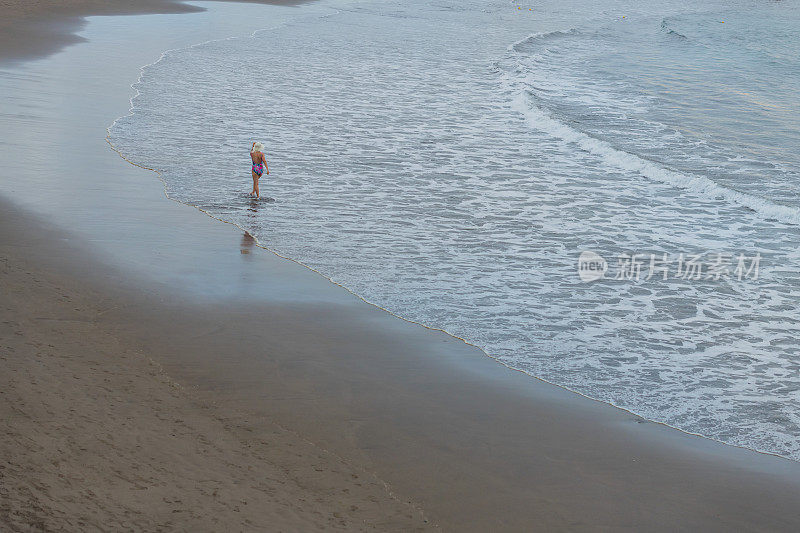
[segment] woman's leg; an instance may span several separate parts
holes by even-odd
[[[258,183],[258,179],[259,179],[258,175],[254,172],[252,172],[253,184],[253,190],[251,191],[251,195],[255,195],[257,197],[259,196]]]

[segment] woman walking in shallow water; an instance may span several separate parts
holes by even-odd
[[[260,197],[259,186],[259,179],[265,171],[269,176],[269,172],[263,152],[263,144],[259,142],[254,142],[250,152],[252,163],[252,167],[253,189],[250,194],[256,198]]]

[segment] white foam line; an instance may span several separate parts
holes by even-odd
[[[774,219],[784,223],[800,225],[800,209],[779,204],[729,188],[724,187],[704,176],[682,173],[664,167],[635,155],[616,148],[606,142],[579,131],[553,118],[544,111],[532,103],[526,94],[520,90],[514,98],[511,105],[514,110],[522,114],[527,123],[532,127],[577,146],[583,150],[599,157],[607,164],[619,169],[634,172],[653,180],[694,192],[700,193],[712,198],[722,198],[747,208],[769,219]]]
[[[519,90],[512,102],[512,108],[522,114],[528,124],[532,127],[571,143],[578,145],[581,149],[600,157],[606,163],[617,168],[638,173],[650,179],[687,190],[707,195],[711,198],[722,198],[747,208],[763,216],[789,224],[800,225],[800,209],[775,203],[765,199],[722,186],[704,176],[687,174],[668,169],[635,155],[618,149],[606,142],[579,131],[555,119],[531,102],[523,90]],[[508,51],[516,54],[516,47],[524,42],[553,35],[567,35],[578,33],[574,27],[566,30],[533,33],[507,47]]]
[[[556,35],[570,35],[578,32],[575,28],[571,28],[567,30],[558,30],[546,32],[536,32],[530,34],[524,38],[517,41],[511,44],[507,48],[507,50],[513,52],[517,46],[529,41],[546,37]]]

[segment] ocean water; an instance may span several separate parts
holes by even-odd
[[[169,196],[239,225],[269,248],[311,266],[362,297],[401,316],[466,338],[503,364],[672,426],[728,443],[800,459],[800,253],[800,4],[774,1],[645,2],[531,1],[463,0],[337,1],[306,5],[292,21],[246,36],[170,51],[142,71],[131,113],[110,127],[110,141],[131,161],[160,170]],[[271,174],[261,179],[261,192],[273,200],[250,200],[249,145],[255,139],[265,142]],[[579,256],[588,250],[604,258],[608,269],[601,279],[586,282],[579,273]]]

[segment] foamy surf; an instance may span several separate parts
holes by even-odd
[[[506,365],[692,433],[790,457],[800,457],[800,406],[793,339],[800,336],[800,327],[792,315],[800,290],[792,274],[798,265],[797,210],[775,199],[794,200],[792,155],[778,151],[793,139],[751,138],[746,150],[691,137],[707,125],[692,104],[705,96],[697,91],[678,103],[640,96],[633,79],[664,79],[670,63],[650,65],[636,54],[641,47],[648,60],[674,50],[675,42],[658,24],[680,6],[649,5],[625,19],[599,14],[588,4],[569,21],[559,14],[524,14],[505,5],[466,1],[457,11],[419,1],[352,5],[350,9],[257,34],[250,39],[220,41],[173,52],[145,69],[131,116],[121,118],[110,130],[111,142],[134,161],[160,171],[170,197],[242,227],[273,251],[304,264],[395,315],[466,338]],[[763,253],[764,267],[758,282],[662,280],[580,282],[575,261],[585,248],[605,256],[611,264],[618,253]],[[240,196],[250,179],[246,152],[253,137],[266,138],[271,174],[260,187],[278,202],[263,207]],[[264,77],[247,65],[255,50],[262,51],[271,75]],[[189,142],[196,148],[189,162],[163,148]],[[781,119],[763,113],[750,116],[755,128]],[[677,129],[668,121],[677,116],[692,128]],[[685,169],[721,167],[717,175]],[[760,173],[755,180],[741,174],[744,167]],[[330,31],[330,24],[347,25],[348,32]],[[558,18],[558,23],[540,23],[541,15]],[[685,71],[673,79],[688,84]]]
[[[507,47],[507,51],[514,52],[522,45],[537,40],[545,40],[549,38],[572,35],[578,33],[578,29],[573,28],[566,30],[558,30],[532,33],[524,38],[514,42]]]
[[[555,119],[537,106],[524,94],[520,92],[512,100],[512,108],[521,114],[528,125],[571,144],[602,159],[604,163],[611,167],[637,173],[644,177],[707,196],[712,199],[723,199],[747,208],[767,219],[795,225],[800,224],[800,209],[781,205],[731,189],[719,185],[707,177],[687,174],[668,169],[638,156],[615,148],[608,143],[579,131]]]

